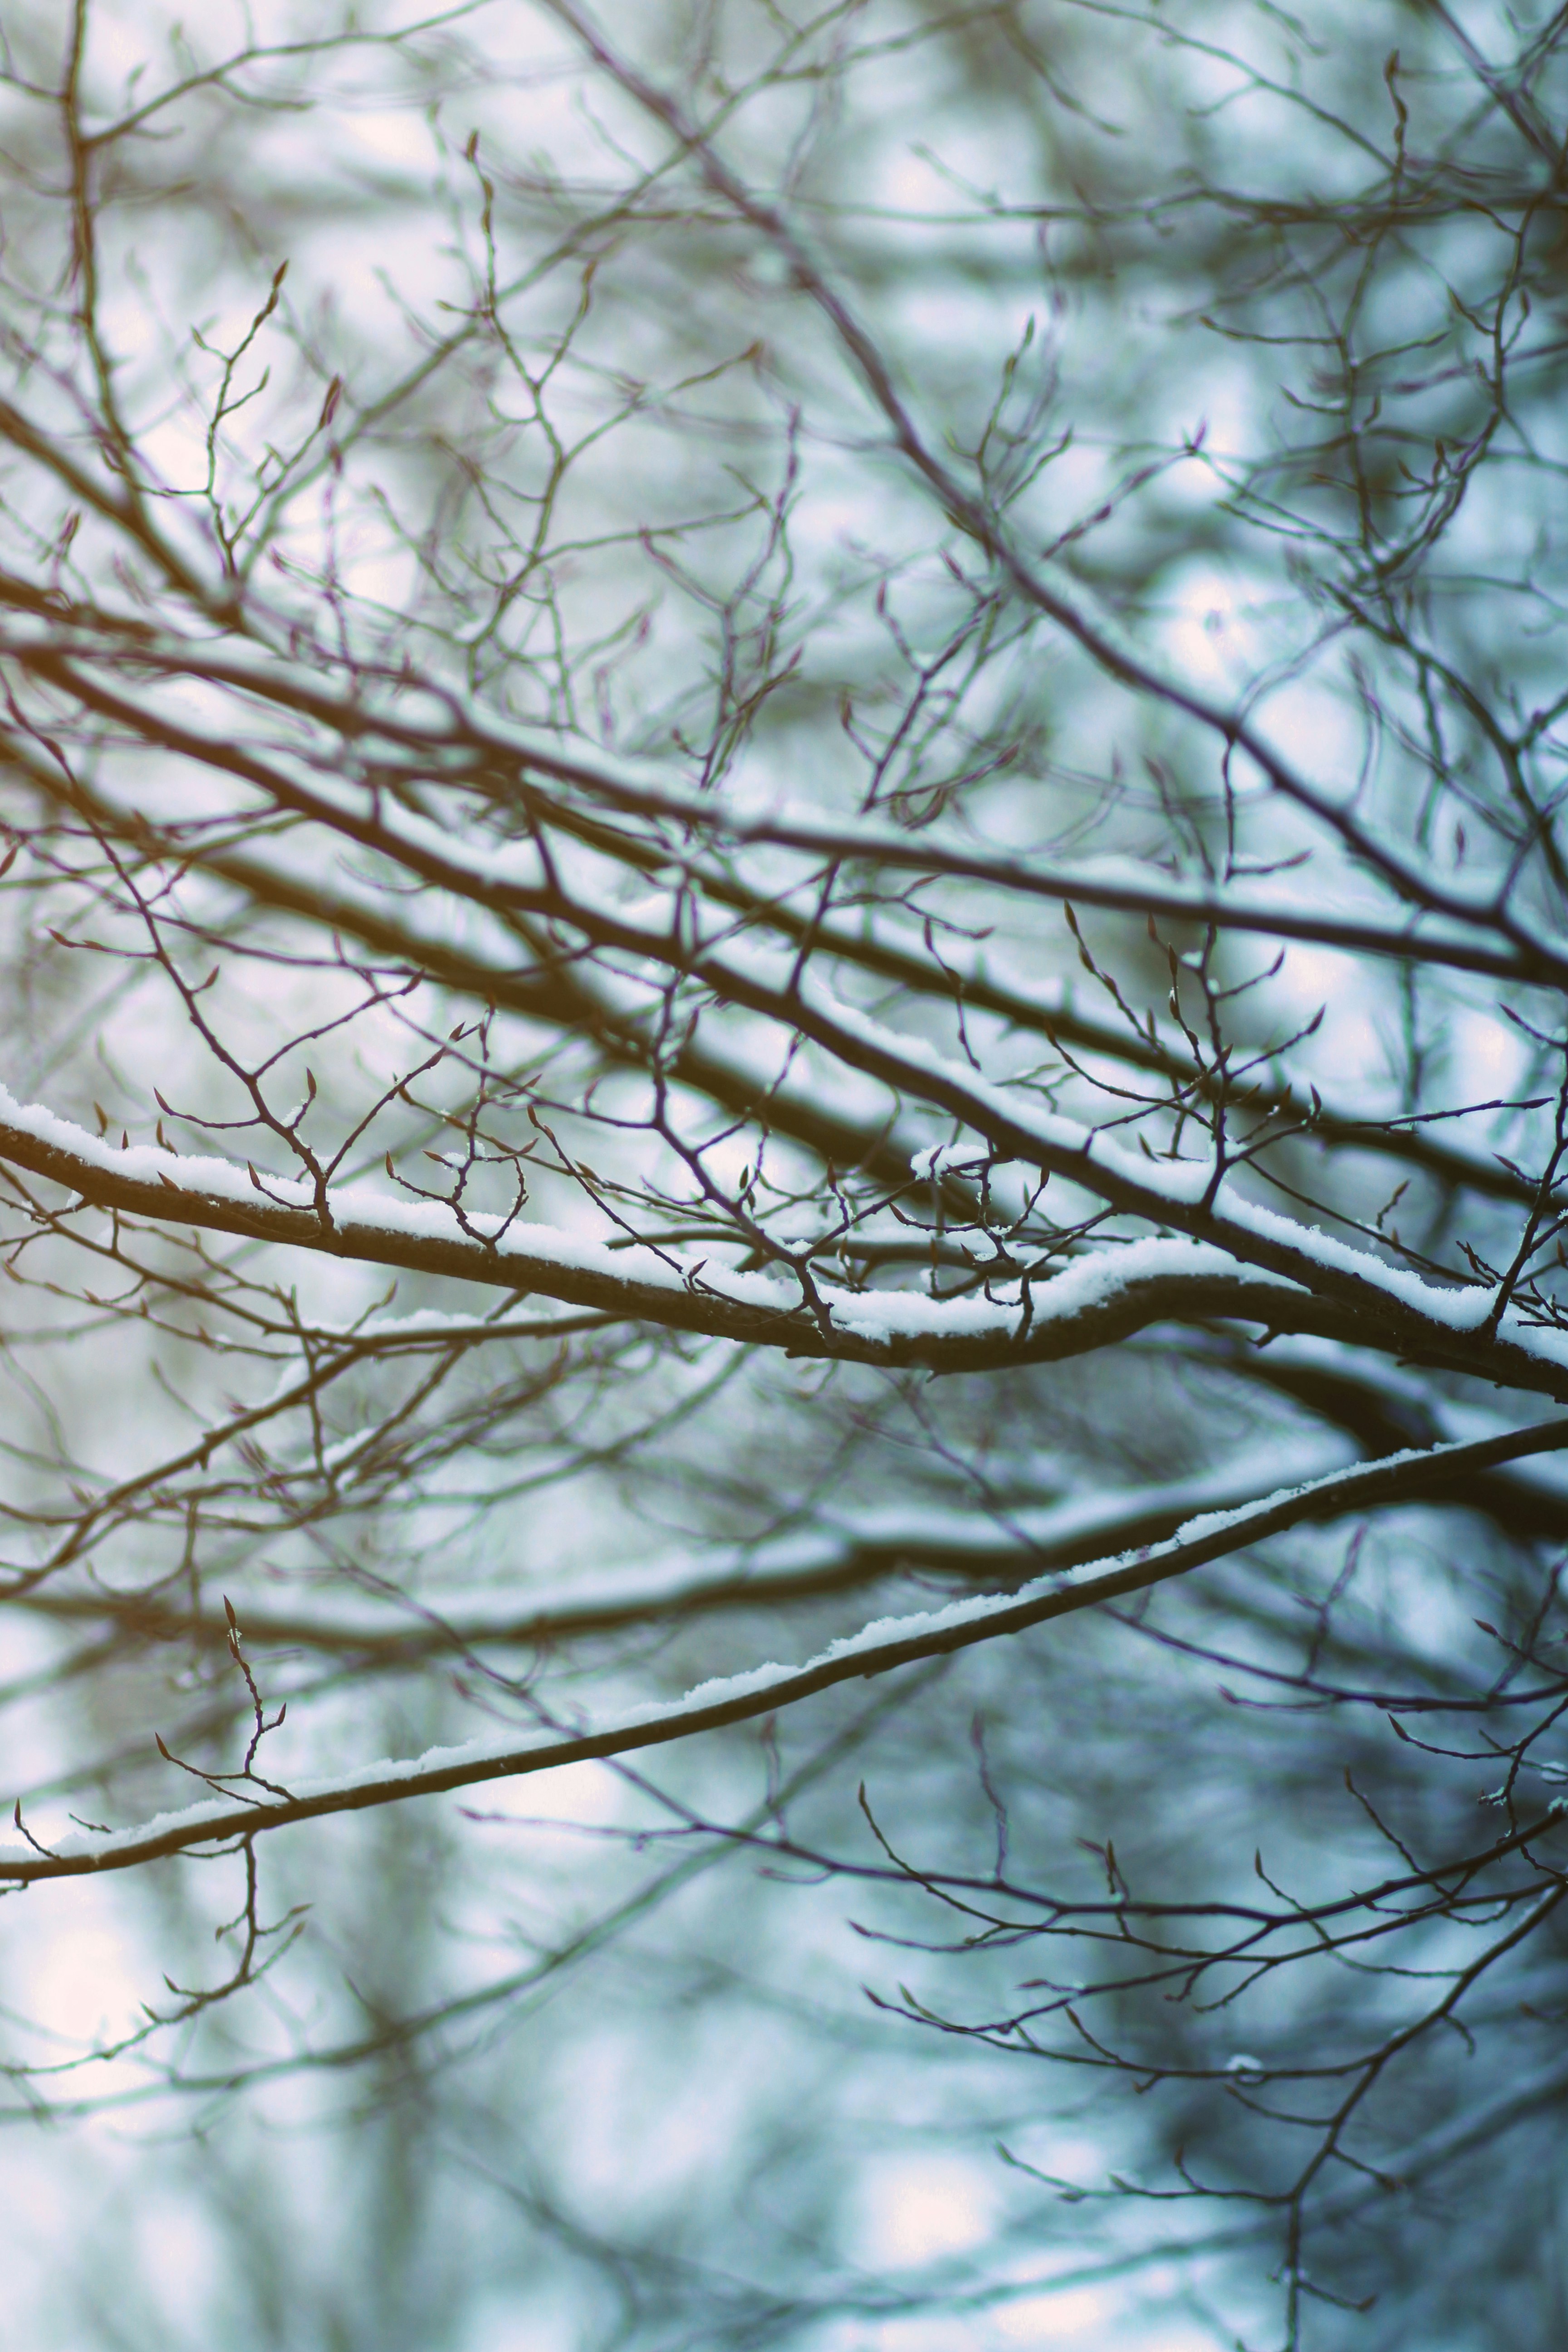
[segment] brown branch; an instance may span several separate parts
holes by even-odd
[[[1352,1467],[1247,1507],[1194,1521],[1189,1531],[1043,1594],[1033,1585],[1017,1600],[961,1601],[940,1614],[904,1621],[910,1630],[855,1638],[796,1670],[736,1677],[740,1687],[709,1699],[700,1689],[675,1705],[605,1729],[530,1742],[499,1754],[457,1755],[450,1761],[347,1781],[278,1802],[203,1807],[142,1832],[124,1832],[107,1848],[26,1857],[0,1854],[0,1877],[16,1883],[99,1874],[299,1822],[639,1750],[757,1719],[836,1686],[1001,1638],[1169,1581],[1296,1526],[1431,1497],[1480,1468],[1568,1446],[1568,1417],[1490,1438]]]

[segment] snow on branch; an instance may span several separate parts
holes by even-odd
[[[769,1715],[834,1686],[1003,1637],[1163,1583],[1299,1525],[1429,1498],[1473,1472],[1568,1445],[1568,1416],[1482,1440],[1396,1454],[1275,1492],[1258,1501],[1192,1518],[1169,1538],[1062,1575],[1036,1579],[1017,1592],[975,1596],[900,1618],[876,1621],[796,1668],[770,1664],[699,1685],[678,1701],[638,1705],[596,1728],[549,1733],[515,1743],[479,1741],[398,1762],[380,1759],[352,1772],[302,1784],[285,1798],[205,1801],[108,1835],[75,1831],[47,1852],[0,1846],[0,1878],[16,1884],[101,1874],[311,1820],[666,1744]]]
[[[1199,1475],[1105,1492],[1078,1493],[1050,1504],[996,1513],[924,1507],[918,1511],[824,1512],[818,1530],[736,1549],[700,1574],[685,1553],[623,1573],[579,1574],[508,1590],[442,1595],[438,1608],[403,1594],[300,1602],[286,1610],[234,1588],[248,1641],[400,1659],[430,1652],[567,1641],[655,1622],[826,1597],[911,1571],[968,1579],[1057,1572],[1140,1544],[1163,1539],[1195,1511],[1232,1507],[1255,1495],[1264,1469],[1306,1480],[1344,1462],[1348,1441],[1331,1434],[1293,1447],[1287,1462],[1270,1439],[1266,1465],[1252,1452]],[[1,1597],[58,1622],[117,1622],[144,1640],[195,1639],[214,1649],[227,1645],[226,1613],[183,1609],[163,1595],[110,1591],[98,1585],[67,1593],[45,1584]]]
[[[572,757],[544,731],[501,724],[489,712],[447,709],[421,728],[400,713],[344,703],[277,657],[262,666],[171,641],[134,651],[138,668],[219,683],[292,709],[360,743],[380,738],[458,781],[476,757],[513,765],[521,777],[566,783],[600,806],[677,829],[669,844],[640,842],[637,863],[650,872],[662,864],[691,877],[691,835],[970,883],[1030,897],[1308,942],[1345,952],[1434,964],[1538,985],[1568,985],[1568,962],[1533,935],[1496,945],[1495,906],[1479,895],[1433,915],[1418,904],[1405,920],[1385,919],[1386,897],[1367,889],[1364,914],[1326,912],[1321,883],[1263,890],[1185,883],[1124,856],[1066,862],[984,855],[963,838],[931,827],[916,838],[884,823],[841,823],[773,793],[762,802],[742,775],[721,801],[693,795],[651,768]],[[43,644],[14,621],[5,646],[23,660],[101,662],[106,650],[96,638],[52,630]],[[153,740],[169,731],[169,723],[118,692],[110,697],[100,686],[95,695]],[[350,821],[349,803],[296,784],[289,796],[319,816]],[[172,730],[187,756],[233,765],[188,729]],[[454,842],[431,825],[421,847],[454,858]],[[547,801],[538,814],[570,825],[571,809]],[[405,813],[400,828],[410,849],[424,828]],[[494,877],[476,866],[468,878],[474,885]]]
[[[1046,1279],[1005,1285],[1003,1297],[931,1297],[921,1293],[819,1288],[808,1302],[783,1274],[739,1271],[647,1243],[617,1247],[550,1226],[454,1213],[439,1201],[399,1202],[356,1182],[321,1201],[306,1182],[145,1146],[117,1149],[39,1106],[20,1106],[0,1087],[0,1160],[66,1186],[89,1205],[387,1266],[430,1273],[708,1336],[778,1348],[788,1353],[889,1366],[917,1363],[947,1372],[1061,1359],[1103,1346],[1158,1321],[1226,1318],[1387,1348],[1529,1390],[1568,1395],[1568,1341],[1509,1310],[1493,1331],[1483,1328],[1491,1293],[1484,1285],[1441,1287],[1239,1198],[1219,1212],[1201,1200],[1207,1163],[1141,1161],[1123,1148],[1067,1118],[1021,1114],[1018,1147],[1100,1192],[1113,1206],[1153,1222],[1196,1226],[1214,1241],[1158,1236],[1092,1250]],[[913,1071],[947,1067],[862,1015],[835,1010],[867,1044],[868,1062],[895,1055]],[[977,1113],[1011,1125],[1014,1113],[999,1088],[966,1079]]]
[[[67,1187],[89,1205],[300,1247],[338,1257],[437,1274],[686,1330],[870,1363],[927,1362],[955,1370],[991,1360],[1038,1360],[1087,1349],[1168,1316],[1228,1316],[1335,1333],[1342,1323],[1285,1283],[1246,1274],[1224,1252],[1181,1240],[1152,1240],[1086,1256],[1032,1289],[1028,1305],[976,1297],[935,1300],[921,1294],[822,1291],[827,1320],[813,1317],[783,1276],[729,1270],[711,1258],[684,1259],[651,1244],[616,1247],[549,1226],[466,1214],[467,1233],[442,1202],[397,1201],[356,1183],[333,1193],[324,1213],[308,1183],[143,1145],[118,1150],[40,1107],[19,1105],[0,1087],[0,1159]]]

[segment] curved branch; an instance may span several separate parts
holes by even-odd
[[[787,1545],[773,1558],[742,1559],[707,1574],[640,1571],[624,1577],[578,1578],[531,1592],[522,1605],[430,1609],[414,1599],[356,1620],[325,1611],[290,1612],[241,1596],[236,1599],[248,1643],[287,1645],[339,1654],[394,1666],[438,1653],[517,1645],[533,1647],[733,1611],[776,1608],[837,1596],[900,1576],[925,1574],[972,1585],[983,1579],[999,1586],[1080,1567],[1105,1555],[1166,1539],[1196,1510],[1234,1508],[1254,1484],[1246,1461],[1192,1477],[1123,1490],[1110,1498],[1089,1494],[992,1516],[926,1510],[904,1528],[833,1528],[818,1538]],[[0,1598],[57,1622],[115,1625],[132,1638],[153,1642],[194,1640],[216,1653],[227,1650],[230,1627],[226,1613],[183,1609],[159,1595],[116,1594],[99,1586],[80,1593],[26,1589]],[[1319,1474],[1325,1451],[1321,1442],[1303,1451],[1299,1465],[1304,1478]]]
[[[1568,1445],[1568,1416],[1489,1439],[1398,1455],[1335,1473],[1254,1504],[1194,1519],[1171,1539],[1094,1566],[1066,1586],[1055,1576],[1016,1595],[984,1595],[901,1620],[879,1622],[795,1669],[769,1666],[700,1686],[677,1702],[642,1706],[598,1730],[535,1738],[514,1746],[437,1751],[406,1765],[376,1764],[279,1801],[237,1805],[216,1800],[97,1841],[75,1832],[54,1853],[0,1852],[0,1879],[20,1884],[100,1874],[307,1821],[639,1750],[768,1716],[846,1681],[869,1677],[1015,1633],[1154,1587],[1296,1526],[1430,1497],[1479,1469]]]

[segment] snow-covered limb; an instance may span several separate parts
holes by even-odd
[[[1432,1328],[1475,1332],[1486,1324],[1489,1299],[1480,1286],[1440,1286],[1247,1202],[1213,1161],[1146,1160],[1079,1121],[1037,1112],[1016,1090],[982,1078],[964,1064],[859,1012],[810,970],[798,971],[794,950],[736,931],[730,919],[706,925],[672,888],[637,908],[606,907],[592,889],[574,893],[555,875],[517,882],[464,862],[437,826],[425,820],[365,815],[317,785],[172,730],[163,730],[171,747],[218,761],[300,814],[339,829],[347,839],[394,859],[420,882],[493,908],[524,909],[577,929],[593,946],[697,981],[721,999],[815,1043],[844,1066],[884,1085],[895,1099],[943,1112],[982,1137],[998,1158],[1072,1178],[1119,1211],[1219,1244],[1230,1255],[1350,1305],[1386,1325],[1384,1344],[1489,1377],[1567,1394],[1568,1353],[1515,1321],[1507,1335],[1488,1333],[1481,1352],[1432,1347]],[[140,725],[135,706],[100,692],[92,698],[117,718]],[[1549,1377],[1518,1377],[1533,1357],[1555,1367]]]
[[[697,910],[682,874],[630,909],[605,892],[591,873],[575,890],[559,855],[546,864],[533,840],[491,847],[484,860],[474,859],[441,825],[404,809],[391,818],[377,800],[343,783],[329,789],[299,761],[259,760],[248,751],[205,737],[151,712],[136,698],[89,681],[72,666],[51,659],[44,667],[96,709],[161,746],[251,787],[274,803],[393,862],[427,887],[499,914],[530,914],[574,925],[597,950],[609,950],[700,979],[723,1000],[800,1029],[851,1066],[872,1070],[896,1090],[913,1087],[916,1098],[937,1099],[999,1142],[1012,1121],[998,1129],[951,1097],[963,1092],[964,1069],[883,1029],[883,1050],[867,1061],[868,1029],[831,991],[794,971],[795,947],[786,943],[779,973],[753,932],[737,933],[734,915],[727,908],[710,908],[691,936]],[[1495,976],[1568,985],[1568,963],[1531,939],[1531,959],[1547,958],[1541,969],[1506,955]],[[1177,897],[1164,910],[1127,891],[1125,879],[1112,898],[1129,910],[1200,920],[1198,902]],[[1088,870],[1075,876],[1090,903],[1109,903]],[[919,1084],[921,1063],[929,1078],[943,1062],[941,1095]],[[1279,933],[1289,911],[1283,905],[1256,927]],[[973,1089],[973,1104],[994,1097],[1011,1103],[1002,1088]],[[1481,908],[1461,898],[1467,921],[1484,923]],[[1526,935],[1510,924],[1508,934],[1522,941]]]
[[[458,946],[416,919],[417,898],[394,915],[372,895],[324,894],[318,880],[249,858],[217,854],[195,859],[258,901],[419,970],[448,989],[539,1020],[586,1026],[605,1053],[641,1067],[648,1053],[645,1016],[658,1008],[658,989],[609,991],[605,971],[595,961],[536,971]],[[816,1069],[808,1081],[786,1051],[765,1065],[730,1038],[719,1043],[707,1033],[681,1039],[670,1063],[671,1076],[727,1110],[801,1144],[840,1169],[857,1167],[895,1183],[909,1155],[903,1139],[910,1116],[882,1086],[840,1066]],[[944,947],[939,992],[1080,1053],[1121,1060],[1206,1096],[1208,1085],[1178,1043],[1161,1034],[1152,1045],[1080,1013],[1069,987],[1032,984],[998,963],[994,951],[949,940]],[[1276,1110],[1287,1126],[1299,1122],[1323,1147],[1347,1143],[1426,1171],[1441,1181],[1528,1206],[1535,1188],[1506,1162],[1438,1139],[1428,1128],[1369,1121],[1331,1100],[1313,1100],[1282,1082],[1275,1092]],[[898,948],[868,920],[853,933],[829,921],[814,926],[817,949],[826,959],[848,961],[905,985],[931,987],[933,966],[926,953]]]
[[[596,964],[518,969],[505,941],[492,955],[458,938],[452,925],[421,919],[423,905],[449,912],[450,896],[434,893],[396,907],[363,887],[323,889],[319,871],[184,843],[179,858],[231,884],[255,902],[426,973],[445,988],[548,1024],[586,1024],[604,1051],[641,1066],[648,1047],[638,1014],[659,1001],[656,989],[623,1004],[610,1001]],[[852,964],[921,994],[935,994],[1087,1055],[1105,1056],[1209,1097],[1212,1079],[1193,1062],[1184,1038],[1155,1029],[1148,1037],[1084,1013],[1069,983],[1042,982],[1013,970],[993,942],[977,947],[953,937],[934,965],[919,926],[906,937],[888,919],[890,909],[864,910],[857,926],[792,913],[788,892],[746,893],[718,876],[691,874],[692,884],[763,930],[777,929],[797,945],[808,935],[823,959]],[[806,1087],[794,1069],[763,1071],[710,1039],[689,1036],[675,1048],[671,1074],[732,1113],[761,1118],[772,1131],[801,1142],[834,1165],[889,1172],[899,1150],[885,1109],[826,1100],[822,1073]],[[1335,1103],[1271,1081],[1276,1115],[1329,1146],[1343,1142],[1420,1167],[1443,1181],[1528,1205],[1534,1189],[1505,1161],[1446,1142],[1425,1125],[1369,1120]],[[36,763],[28,769],[40,791],[86,804],[110,836],[145,846],[144,820],[76,780],[69,793]],[[453,867],[469,889],[493,893],[496,877],[477,868]],[[1084,903],[1100,903],[1088,878],[1074,894]],[[627,860],[643,871],[649,860],[627,849]],[[551,809],[541,819],[552,824],[563,813]]]
[[[938,1609],[875,1622],[798,1667],[769,1664],[699,1685],[679,1701],[647,1703],[593,1730],[537,1736],[518,1743],[476,1742],[398,1763],[381,1759],[330,1780],[304,1783],[285,1800],[209,1801],[106,1836],[75,1831],[49,1853],[0,1847],[0,1879],[19,1883],[97,1874],[310,1820],[661,1745],[773,1713],[835,1685],[1002,1637],[1161,1584],[1297,1525],[1426,1498],[1474,1472],[1526,1455],[1568,1447],[1568,1416],[1479,1441],[1408,1452],[1330,1474],[1236,1508],[1208,1512],[1185,1523],[1173,1538],[1068,1573],[1037,1579],[1016,1592],[968,1597]]]
[[[394,858],[421,882],[488,906],[526,908],[576,927],[592,944],[699,981],[725,1001],[799,1033],[850,1067],[882,1082],[897,1098],[921,1103],[963,1122],[1002,1158],[1068,1176],[1126,1213],[1215,1243],[1236,1258],[1347,1304],[1385,1325],[1384,1343],[1492,1378],[1568,1395],[1568,1351],[1519,1325],[1459,1353],[1432,1345],[1438,1331],[1477,1333],[1487,1321],[1490,1295],[1480,1286],[1439,1286],[1247,1201],[1212,1161],[1148,1160],[1075,1120],[1037,1111],[1014,1090],[983,1078],[963,1064],[862,1013],[785,950],[734,932],[728,919],[706,939],[691,929],[698,917],[671,889],[639,909],[606,908],[591,890],[575,896],[552,875],[542,885],[533,875],[534,849],[522,847],[530,878],[519,884],[463,861],[437,825],[416,817],[367,815],[314,782],[166,727],[157,740],[232,771],[300,814],[329,824],[357,845]],[[108,714],[150,731],[136,705],[99,689],[90,698]],[[559,1290],[576,1304],[606,1304]]]
[[[1005,1296],[934,1299],[921,1294],[821,1288],[815,1309],[782,1275],[729,1270],[710,1258],[685,1261],[649,1243],[624,1249],[540,1224],[456,1216],[442,1202],[399,1201],[355,1183],[331,1194],[324,1213],[307,1182],[141,1145],[119,1150],[38,1106],[20,1106],[0,1087],[0,1159],[69,1188],[89,1204],[168,1223],[187,1223],[356,1261],[423,1271],[663,1326],[817,1357],[955,1371],[1060,1359],[1102,1346],[1157,1321],[1232,1319],[1363,1342],[1530,1391],[1568,1398],[1568,1341],[1510,1311],[1489,1330],[1487,1286],[1439,1286],[1227,1192],[1223,1206],[1205,1200],[1211,1171],[1203,1161],[1151,1162],[1077,1122],[1017,1107],[996,1088],[839,1005],[831,1018],[860,1039],[867,1063],[889,1066],[1009,1136],[1018,1154],[1060,1169],[1127,1213],[1191,1230],[1203,1239],[1152,1238],[1084,1255],[1047,1280],[1002,1286]],[[802,1026],[816,988],[806,977]]]
[[[1320,1384],[1331,1380],[1375,1406],[1388,1431],[1356,1429],[1353,1414],[1338,1424],[1353,1434],[1322,1433],[1282,1446],[1275,1435],[1196,1475],[1115,1490],[1068,1491],[1054,1501],[1006,1511],[923,1507],[916,1513],[822,1511],[812,1531],[726,1552],[697,1572],[687,1552],[629,1568],[531,1581],[521,1594],[508,1587],[441,1593],[437,1599],[301,1596],[287,1608],[237,1581],[233,1588],[247,1634],[255,1645],[293,1645],[400,1662],[437,1651],[550,1643],[697,1616],[834,1596],[905,1573],[992,1580],[1078,1568],[1102,1555],[1164,1538],[1194,1512],[1237,1506],[1266,1486],[1313,1479],[1359,1446],[1363,1459],[1398,1442],[1400,1396],[1421,1406],[1419,1446],[1502,1435],[1498,1415],[1450,1403],[1436,1412],[1418,1381],[1383,1361],[1305,1342],[1280,1341],[1266,1358],[1286,1394],[1297,1393],[1291,1367],[1310,1364]],[[194,1614],[163,1595],[106,1590],[62,1591],[51,1580],[0,1598],[59,1623],[120,1623],[131,1635],[150,1641],[195,1640],[218,1651],[227,1644],[227,1618],[216,1611]],[[1568,1540],[1568,1465],[1553,1454],[1470,1474],[1463,1503],[1504,1528],[1560,1546]],[[1305,1401],[1332,1422],[1336,1404],[1307,1383]],[[169,1475],[166,1465],[136,1483],[138,1488]]]
[[[1117,1171],[1118,1188],[1097,1187],[1113,1204],[1159,1218],[1205,1197],[1211,1171],[1191,1161],[1154,1181],[1131,1152],[1100,1140],[1072,1120],[1034,1116],[1013,1090],[973,1076],[967,1066],[858,1013],[814,973],[797,971],[795,949],[738,930],[728,911],[710,909],[707,922],[674,882],[631,909],[609,900],[590,881],[580,890],[563,884],[558,860],[548,873],[534,844],[525,841],[481,863],[469,857],[433,822],[402,811],[394,821],[346,785],[330,791],[310,774],[199,736],[171,721],[155,721],[136,700],[89,684],[67,664],[61,679],[101,712],[165,747],[251,785],[277,804],[397,864],[423,885],[496,912],[526,913],[574,926],[593,946],[702,982],[721,999],[808,1037],[848,1066],[881,1080],[892,1092],[947,1111],[984,1137],[1000,1154],[1089,1181]],[[1306,1262],[1286,1263],[1281,1244],[1299,1227],[1275,1216],[1267,1249],[1257,1220],[1233,1219],[1238,1237],[1250,1232],[1251,1243],[1228,1240],[1211,1213],[1204,1219],[1204,1236],[1225,1240],[1236,1255],[1310,1282],[1310,1260],[1329,1264],[1324,1251],[1308,1247]],[[1337,1268],[1355,1260],[1375,1278],[1380,1263],[1365,1252],[1340,1252]]]
[[[691,876],[691,835],[740,845],[777,847],[820,858],[980,885],[1013,894],[1307,942],[1349,953],[1431,963],[1530,984],[1568,985],[1568,964],[1537,938],[1497,945],[1494,904],[1479,892],[1447,905],[1435,921],[1418,907],[1405,920],[1388,920],[1386,896],[1349,877],[1366,904],[1361,913],[1330,912],[1319,875],[1300,888],[1192,885],[1124,856],[1072,862],[984,854],[958,835],[930,827],[915,837],[885,823],[834,821],[808,803],[746,799],[744,779],[721,800],[689,793],[662,774],[574,757],[542,730],[500,725],[491,714],[465,709],[457,726],[449,710],[423,730],[392,709],[374,715],[327,695],[284,662],[259,664],[170,642],[135,650],[138,668],[221,682],[305,715],[363,746],[380,739],[458,784],[476,763],[512,767],[524,783],[542,778],[574,787],[604,808],[675,827],[671,842],[645,837],[634,845],[637,864]],[[70,681],[87,686],[86,664],[110,663],[118,674],[124,656],[88,635],[72,646],[63,631],[41,639],[13,621],[1,649],[57,672],[68,647]],[[171,731],[190,756],[228,766],[216,743],[205,747],[178,723],[128,696],[120,679],[95,693],[153,740]],[[404,814],[397,829],[411,850],[422,830],[424,848],[449,860],[458,856],[452,838]],[[571,829],[573,805],[539,795],[534,814]],[[359,827],[347,794],[336,806],[318,793],[315,814]],[[537,868],[526,845],[514,858],[536,887]],[[467,877],[471,887],[494,881],[494,872],[475,865]]]
[[[398,1595],[301,1600],[283,1610],[236,1581],[232,1591],[253,1655],[260,1645],[287,1644],[402,1662],[436,1651],[516,1644],[536,1645],[726,1611],[763,1608],[847,1592],[900,1574],[921,1572],[972,1580],[1061,1571],[1117,1550],[1163,1538],[1194,1512],[1238,1505],[1270,1477],[1307,1480],[1344,1461],[1346,1441],[1323,1435],[1294,1446],[1283,1461],[1274,1442],[1196,1476],[1121,1490],[1078,1494],[1047,1505],[986,1513],[978,1508],[823,1515],[819,1531],[732,1552],[699,1574],[686,1553],[625,1571],[583,1575],[471,1593],[442,1593],[430,1602]],[[194,1614],[162,1595],[91,1589],[63,1593],[47,1582],[0,1598],[58,1622],[117,1623],[132,1636],[161,1641],[192,1638],[216,1651],[227,1646],[229,1620],[216,1609]]]
[[[822,1286],[825,1323],[782,1276],[730,1270],[710,1258],[686,1262],[650,1244],[620,1248],[543,1225],[468,1216],[467,1234],[442,1203],[400,1200],[353,1184],[331,1194],[325,1220],[301,1179],[253,1176],[226,1161],[137,1146],[120,1150],[37,1106],[19,1106],[0,1087],[0,1159],[67,1187],[89,1204],[165,1222],[192,1224],[342,1258],[428,1272],[518,1293],[538,1293],[597,1312],[812,1355],[877,1364],[920,1363],[952,1371],[1081,1353],[1158,1320],[1237,1318],[1279,1328],[1353,1337],[1343,1314],[1289,1284],[1238,1267],[1226,1253],[1180,1239],[1152,1239],[1081,1257],[1022,1297],[933,1299],[917,1292],[851,1292]]]

